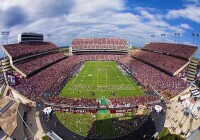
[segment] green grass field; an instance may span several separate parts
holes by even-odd
[[[133,123],[133,121],[138,121],[138,119],[136,119],[137,114],[136,116],[133,112],[129,112],[125,113],[125,116],[121,116],[116,114],[116,113],[111,115],[110,112],[104,113],[106,114],[98,113],[94,115],[90,113],[82,114],[76,113],[72,113],[56,112],[56,114],[61,123],[67,128],[73,132],[79,135],[86,137],[90,137],[104,139],[112,139],[117,137],[126,135],[133,132],[134,131],[140,126],[129,125],[128,129],[124,129],[127,131],[122,131],[124,133],[119,133],[120,131],[116,130],[114,128],[112,121],[113,118],[118,126],[124,126],[124,123],[128,125]]]
[[[63,89],[60,94],[60,96],[79,98],[80,97],[94,98],[98,98],[103,97],[108,98],[112,97],[111,95],[112,91],[115,94],[114,97],[127,97],[139,95],[144,95],[144,93],[143,93],[132,79],[121,71],[116,62],[110,61],[88,61],[83,64],[83,66],[77,76],[71,79],[66,85]],[[91,95],[91,92],[93,92],[94,96]]]

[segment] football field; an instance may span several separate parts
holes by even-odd
[[[82,97],[95,98],[106,97],[104,98],[117,97],[127,97],[139,95],[144,95],[144,94],[130,77],[123,72],[116,62],[112,61],[85,61],[83,65],[78,74],[68,82],[61,92],[60,96],[72,97],[77,98]]]

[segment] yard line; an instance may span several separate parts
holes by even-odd
[[[80,71],[75,78],[69,87],[68,90],[71,89],[72,84],[74,83],[78,76],[80,76],[80,72],[82,71]],[[86,64],[82,65],[84,66]],[[90,63],[89,62],[89,64],[90,64]],[[87,67],[88,67],[88,66],[87,65]],[[82,67],[82,68],[83,68],[83,67]]]
[[[124,74],[122,74],[129,83],[133,88],[135,90],[134,84],[133,86],[132,84],[127,78]],[[117,67],[120,72],[122,73],[122,71]]]
[[[69,86],[68,90],[70,90],[72,85],[79,75],[77,75],[74,79],[70,86]]]

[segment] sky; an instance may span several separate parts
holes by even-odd
[[[200,37],[196,36],[192,36],[192,33],[200,33],[200,0],[30,0],[0,0],[0,31],[10,31],[8,43],[17,43],[17,34],[25,32],[30,32],[43,33],[45,41],[50,41],[54,43],[58,46],[63,46],[70,45],[72,40],[75,38],[95,38],[93,37],[102,38],[104,37],[109,38],[125,38],[130,45],[141,47],[146,43],[153,41],[156,42],[165,42],[195,45],[199,46],[200,42]],[[1,37],[1,43],[7,43],[5,37]],[[198,51],[196,56],[200,59],[200,51]],[[180,33],[180,36],[175,37],[175,33]],[[50,37],[46,36],[50,33]],[[165,36],[161,36],[161,34],[165,34]]]

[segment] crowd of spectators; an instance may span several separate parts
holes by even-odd
[[[127,50],[128,48],[128,44],[127,40],[123,39],[104,38],[87,38],[83,39],[74,39],[72,42],[72,49],[75,50],[93,49],[108,49],[123,50]]]
[[[54,44],[50,42],[31,42],[33,43],[29,42],[31,43],[22,43],[10,44],[2,46],[5,48],[5,49],[9,54],[12,58],[13,60],[18,58],[21,57],[35,54],[47,51],[54,50],[58,49],[58,47]]]
[[[146,105],[155,103],[160,102],[160,97],[155,95],[148,94],[144,96],[137,96],[122,98],[111,98],[110,100],[113,107],[133,107],[137,106],[141,104],[144,104],[142,105],[146,104]]]
[[[168,43],[151,43],[143,47],[143,50],[147,50],[155,52],[163,53],[169,55],[180,57],[185,59],[189,59],[195,52],[197,49],[197,47],[189,45],[178,44]]]
[[[182,80],[180,78],[171,76],[157,69],[134,58],[130,60],[127,58],[128,59],[123,59],[124,61],[125,62],[121,61],[120,62],[130,68],[135,79],[136,77],[137,81],[143,84],[143,86],[148,86],[157,91],[161,93],[164,91],[169,91],[173,96],[173,97],[177,95],[182,92],[190,86],[190,84],[189,83]],[[125,60],[129,60],[128,63],[123,63],[128,61]]]
[[[58,52],[56,53],[51,53],[44,55],[39,56],[30,58],[14,64],[14,66],[25,74],[28,75],[34,72],[35,71],[40,69],[46,66],[62,59],[66,57],[63,53]]]
[[[127,55],[122,55],[108,54],[89,54],[87,55],[79,55],[80,59],[86,61],[114,61],[119,60]]]
[[[64,106],[75,107],[96,107],[98,106],[98,102],[97,99],[93,98],[65,98],[57,96],[53,96],[55,97],[52,97],[45,101],[45,102],[49,103],[47,102],[54,103],[56,105],[61,105],[61,107],[63,103]]]
[[[64,59],[44,69],[28,78],[22,78],[21,82],[22,83],[14,87],[17,91],[29,99],[34,100],[32,101],[37,101],[41,100],[41,98],[46,92],[50,90],[53,91],[56,96],[58,93],[58,87],[62,85],[63,81],[67,79],[71,71],[72,72],[73,71],[73,67],[81,62],[81,61],[78,56],[71,56],[71,57]]]
[[[185,65],[188,61],[186,60],[181,59],[174,57],[157,53],[146,51],[142,51],[142,50],[138,52],[133,54],[132,57],[133,57],[140,60],[150,64],[154,66],[158,67],[164,70],[165,71],[169,72],[171,74],[175,73],[178,70]]]
[[[189,87],[189,83],[186,82],[177,77],[170,76],[162,71],[151,66],[141,61],[144,61],[150,64],[172,72],[174,72],[188,61],[180,59],[174,57],[152,52],[145,51],[141,51],[134,54],[135,59],[125,55],[121,55],[113,53],[107,54],[98,53],[92,54],[78,55],[74,55],[67,58],[63,54],[59,53],[51,53],[44,55],[36,57],[31,58],[14,64],[17,68],[26,74],[29,74],[39,69],[41,70],[30,77],[21,79],[21,84],[15,86],[14,88],[20,93],[30,99],[36,101],[40,101],[43,96],[50,91],[55,95],[51,99],[47,100],[56,103],[65,104],[71,106],[83,106],[87,107],[92,106],[97,106],[96,99],[79,98],[79,99],[66,98],[56,97],[62,87],[63,83],[68,81],[75,72],[76,74],[80,66],[82,61],[88,61],[86,60],[96,61],[101,60],[110,61],[118,61],[122,68],[124,70],[131,76],[144,86],[149,87],[159,92],[169,91],[174,97]],[[31,43],[25,44],[21,43],[9,45],[5,45],[4,47],[9,53],[14,58],[46,51],[58,48],[54,44],[45,42],[41,42],[39,43]],[[127,107],[137,105],[141,103],[149,103],[158,101],[159,97],[152,95],[147,94],[146,96],[140,96],[124,98],[112,98],[110,101],[114,107],[125,106]],[[73,40],[72,45],[76,45],[81,46],[85,49],[83,46],[88,45],[100,46],[117,44],[118,45],[127,45],[127,41],[123,39],[108,39],[102,38],[100,39],[95,38],[91,39],[77,39]],[[155,47],[151,47],[156,43],[152,43],[144,47],[144,49],[157,52],[161,51],[168,54],[175,55],[175,50],[181,46],[176,44],[173,51],[168,50],[166,46],[169,45],[160,43],[163,47],[159,50]],[[180,48],[180,57],[187,58],[188,52],[193,53],[196,48],[185,45],[183,45],[183,50]],[[187,50],[187,55],[181,56],[181,53],[186,51]],[[172,44],[168,46],[173,46]],[[48,67],[44,67],[48,65],[49,65]]]
[[[115,135],[118,137],[129,134],[131,132],[132,132],[138,128],[146,121],[147,121],[148,117],[149,116],[144,116],[140,115],[142,116],[134,116],[134,118],[129,119],[131,118],[126,119],[126,117],[121,117],[121,119],[117,118],[112,119],[112,127]]]

